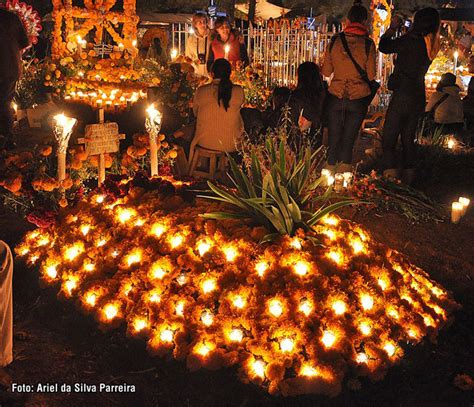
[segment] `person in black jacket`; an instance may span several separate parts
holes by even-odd
[[[16,83],[20,78],[22,70],[22,64],[21,59],[22,51],[30,45],[26,31],[22,23],[17,15],[7,10],[0,8],[0,136],[3,136],[3,141],[8,148],[14,146],[12,138],[13,114],[11,104],[13,99]]]
[[[388,86],[393,93],[386,115],[383,133],[384,175],[388,177],[398,178],[398,172],[396,162],[396,147],[398,138],[401,134],[403,153],[403,180],[410,185],[414,177],[415,145],[414,143],[418,121],[424,110],[426,101],[425,90],[425,75],[432,61],[436,56],[439,49],[439,36],[440,16],[435,8],[424,8],[415,13],[412,29],[408,33],[397,38],[393,38],[402,24],[402,20],[394,15],[389,28],[380,40],[379,47],[380,52],[387,54],[397,54],[394,70],[388,81]]]

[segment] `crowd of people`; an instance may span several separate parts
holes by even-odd
[[[248,62],[248,58],[240,36],[225,18],[216,19],[215,33],[213,37],[206,16],[200,13],[193,18],[194,36],[188,42],[185,53],[193,60],[198,73],[208,73],[213,79],[212,83],[197,91],[194,102],[197,126],[194,139],[189,143],[224,151],[237,150],[243,129],[249,133],[262,132],[280,125],[283,112],[287,107],[292,121],[316,146],[321,144],[327,128],[327,169],[344,172],[352,170],[354,144],[368,111],[369,106],[379,86],[376,80],[376,47],[368,32],[368,10],[358,2],[350,8],[344,30],[332,38],[324,57],[321,67],[310,61],[300,65],[297,72],[297,83],[295,88],[278,87],[274,89],[271,106],[264,112],[243,108],[240,116],[236,114],[243,92],[239,86],[231,86],[228,77],[222,78],[222,68],[238,61]],[[387,85],[393,93],[385,118],[383,130],[383,170],[385,176],[403,179],[407,183],[413,182],[416,155],[415,140],[420,120],[424,119],[426,111],[433,117],[433,126],[445,134],[459,133],[466,125],[472,126],[473,96],[474,80],[470,83],[468,95],[461,102],[460,89],[456,82],[456,76],[450,73],[444,74],[436,90],[427,103],[425,93],[425,76],[440,47],[440,16],[435,8],[424,8],[415,13],[410,30],[405,26],[403,20],[395,15],[379,42],[379,52],[395,55],[394,70]],[[231,108],[221,102],[223,80],[230,95]],[[397,162],[397,141],[401,139],[402,153],[401,162]],[[204,92],[206,103],[215,106],[203,108]],[[220,131],[221,123],[225,123],[225,130]],[[230,43],[232,52],[226,47]]]

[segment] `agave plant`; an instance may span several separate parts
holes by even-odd
[[[220,219],[251,218],[264,226],[273,233],[266,236],[263,240],[270,240],[277,236],[286,234],[293,235],[299,227],[309,231],[322,217],[342,207],[354,204],[354,200],[344,200],[330,204],[333,189],[329,188],[321,194],[323,177],[314,178],[314,171],[321,149],[312,152],[309,146],[294,154],[289,154],[284,140],[280,140],[277,148],[271,137],[265,140],[263,151],[259,151],[257,147],[253,148],[250,155],[250,165],[241,167],[228,155],[231,170],[229,176],[234,188],[230,189],[225,189],[208,182],[209,187],[214,195],[200,195],[202,197],[226,203],[237,208],[236,212],[215,212],[202,215],[207,218]],[[312,212],[307,210],[310,206],[314,208],[315,204],[318,208]]]

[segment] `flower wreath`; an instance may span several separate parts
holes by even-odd
[[[18,15],[24,26],[31,44],[36,44],[38,40],[39,33],[42,29],[41,23],[41,19],[38,13],[30,6],[23,2],[19,2],[18,0],[7,0],[5,4],[0,6],[5,9]]]

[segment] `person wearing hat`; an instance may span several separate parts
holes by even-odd
[[[451,73],[446,73],[442,75],[435,92],[431,96],[426,107],[426,112],[430,112],[433,108],[435,126],[440,129],[443,134],[451,134],[456,133],[463,129],[464,123],[463,105],[461,100],[459,87],[456,83],[456,76]]]

